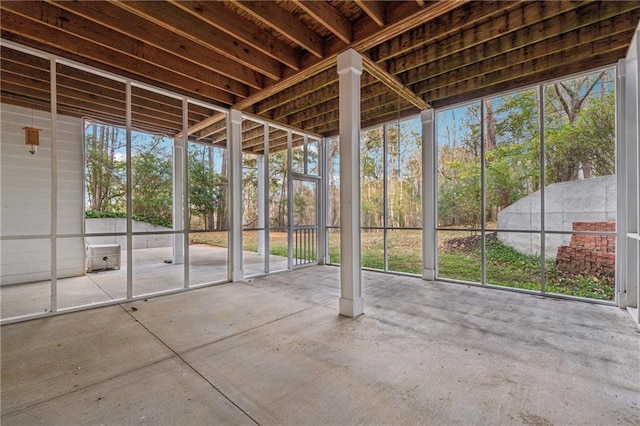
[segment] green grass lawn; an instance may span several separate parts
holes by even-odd
[[[486,263],[487,284],[540,291],[540,258],[523,254],[497,240],[488,240],[487,244]],[[604,300],[614,300],[614,283],[612,278],[584,277],[569,277],[556,270],[554,262],[550,259],[545,266],[546,279],[545,284],[545,292]],[[481,282],[481,259],[480,248],[469,245],[461,249],[452,249],[442,242],[454,237],[442,231],[439,236],[441,242],[438,253],[438,277],[473,282]],[[421,274],[422,266],[422,248],[421,231],[407,230],[394,230],[388,232],[388,270],[413,274]],[[384,270],[384,251],[382,230],[361,233],[361,251],[362,266],[366,268]],[[191,233],[191,242],[227,247],[227,232],[215,232],[213,233]],[[270,232],[270,251],[272,255],[287,256],[288,251],[287,232]],[[339,264],[340,255],[339,236],[333,231],[329,239],[329,252],[331,263]],[[243,237],[244,250],[257,251],[257,231],[245,231]]]

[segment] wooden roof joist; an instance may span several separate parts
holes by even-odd
[[[216,27],[211,25],[206,25],[197,17],[167,2],[131,1],[121,1],[113,3],[128,11],[156,24],[169,29],[173,32],[187,38],[227,57],[274,80],[279,80],[282,76],[282,66],[278,61],[259,51],[241,40],[237,40],[227,34]]]
[[[312,54],[318,58],[323,58],[323,41],[321,37],[303,23],[295,19],[291,19],[291,15],[274,2],[256,1],[239,1],[232,4],[259,21],[281,33],[281,34],[307,50]]]
[[[219,53],[206,48],[200,44],[136,15],[132,14],[112,3],[91,1],[87,2],[73,2],[56,0],[54,5],[88,19],[95,23],[102,23],[112,30],[124,34],[176,56],[183,60],[204,66],[211,71],[225,76],[254,89],[262,89],[265,85],[265,79],[263,75],[240,64]],[[248,89],[237,86],[241,94]]]
[[[569,47],[574,40],[584,44],[593,41],[592,37],[602,37],[618,31],[625,31],[634,26],[635,15],[626,13],[638,8],[631,2],[624,2],[614,7],[610,7],[605,10],[598,10],[602,5],[598,3],[587,4],[580,10],[570,10],[564,13],[528,26],[519,28],[517,32],[511,32],[491,38],[491,43],[486,44],[474,43],[476,35],[473,31],[463,31],[442,42],[450,48],[446,50],[433,45],[424,48],[422,54],[425,59],[408,58],[399,65],[397,60],[389,62],[390,72],[395,74],[398,69],[403,69],[397,76],[403,81],[410,85],[424,80],[425,75],[431,78],[444,73],[485,61],[500,55],[503,63],[529,56],[529,51],[537,48],[540,56],[553,53],[558,47],[558,43],[550,42],[539,44],[547,40],[564,40],[562,44]],[[545,31],[545,28],[557,28],[557,31]],[[526,51],[526,55],[522,55],[522,50]],[[490,32],[491,28],[487,27],[486,31]],[[570,32],[567,28],[574,28]]]
[[[401,34],[370,49],[369,53],[372,59],[377,63],[390,60],[407,54],[411,52],[420,52],[419,47],[430,44],[434,41],[458,32],[466,28],[473,27],[480,22],[485,22],[496,16],[505,14],[505,4],[499,4],[505,2],[496,1],[468,2],[439,16],[431,21],[415,27]],[[518,2],[511,2],[511,7],[517,10],[521,7]]]
[[[195,1],[119,1],[69,2],[58,0],[31,2],[5,0],[0,5],[2,38],[107,72],[226,109],[233,108],[296,131],[320,133],[325,136],[337,133],[338,79],[335,56],[350,47],[363,55],[365,72],[361,78],[362,126],[377,124],[399,115],[415,113],[431,105],[436,107],[529,85],[565,74],[589,70],[598,65],[613,64],[622,57],[640,18],[640,1],[426,1],[340,1],[278,0],[274,2]],[[124,93],[122,84],[59,65],[58,84],[66,103],[76,99],[83,109],[104,116],[113,114]],[[49,61],[3,51],[3,83],[17,92],[6,100],[15,103],[26,103],[23,90],[31,78],[38,97],[46,97]],[[171,123],[179,133],[182,129],[182,108],[173,100],[134,90],[137,117],[150,125]],[[211,142],[226,140],[226,115],[212,108],[190,108],[188,122],[190,137]],[[244,149],[260,150],[257,139]],[[13,77],[23,68],[22,78]],[[95,96],[94,106],[86,96]]]
[[[236,100],[236,95],[220,89],[234,84],[231,80],[225,77],[223,81],[215,75],[201,68],[182,64],[178,67],[175,60],[167,60],[166,55],[160,54],[158,50],[145,44],[130,40],[123,36],[118,37],[108,28],[97,25],[87,28],[80,24],[74,25],[76,19],[70,14],[60,9],[55,13],[39,14],[38,2],[24,2],[25,6],[17,6],[17,2],[1,2],[0,7],[3,11],[2,24],[3,30],[16,34],[27,35],[44,44],[62,48],[77,54],[87,56],[105,63],[126,68],[133,73],[156,77],[180,86],[191,80],[192,87],[209,86],[212,98],[230,104]],[[239,90],[241,96],[249,95],[245,87]],[[63,31],[56,24],[61,20],[65,22]],[[13,13],[12,9],[21,13]]]
[[[595,53],[590,50],[583,50],[559,52],[553,57],[546,57],[535,60],[530,63],[523,63],[504,69],[497,70],[481,76],[470,77],[466,80],[461,80],[458,84],[433,90],[425,90],[425,97],[431,98],[436,107],[442,107],[466,100],[471,99],[468,95],[468,86],[473,85],[475,98],[512,89],[512,82],[520,83],[516,87],[521,87],[549,80],[584,71],[583,63],[579,61],[568,63],[561,60],[565,54],[577,54],[581,60],[588,59],[592,69],[614,64],[619,56],[626,51],[626,47],[613,47],[606,53]],[[509,76],[509,72],[517,72],[519,77],[515,80]],[[625,37],[623,35],[613,37]]]

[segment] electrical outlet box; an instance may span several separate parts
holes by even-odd
[[[121,253],[121,249],[119,244],[103,244],[101,245],[87,245],[87,272],[100,271],[110,269],[120,269]]]

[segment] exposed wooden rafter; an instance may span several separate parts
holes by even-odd
[[[117,0],[82,2],[47,0],[36,2],[4,0],[0,4],[3,42],[0,73],[2,101],[46,110],[50,96],[49,61],[7,47],[7,41],[18,43],[91,67],[226,108],[238,109],[251,118],[243,124],[244,150],[261,153],[262,120],[275,120],[279,125],[327,136],[338,133],[338,81],[335,56],[349,47],[363,55],[364,72],[361,78],[361,124],[367,126],[432,107],[444,106],[610,64],[622,57],[640,18],[640,2],[618,1],[468,1],[464,0],[416,1],[341,0],[213,1],[125,1]],[[122,125],[126,109],[124,84],[60,62],[57,66],[58,111],[65,114],[86,115]],[[175,98],[133,86],[132,117],[136,125],[175,135],[182,131],[182,106]],[[188,134],[204,143],[225,143],[227,119],[216,108],[189,103]],[[286,147],[286,132],[274,130],[270,150]]]
[[[251,22],[236,14],[219,2],[203,1],[168,0],[175,6],[189,13],[208,24],[224,32],[235,39],[243,42],[260,52],[296,70],[300,70],[300,59],[293,48],[280,41]]]
[[[52,2],[56,6],[83,17],[97,24],[102,24],[112,30],[126,35],[174,55],[178,57],[183,61],[187,61],[203,67],[214,73],[219,73],[240,83],[255,89],[262,89],[266,83],[263,75],[236,62],[219,53],[206,48],[200,44],[194,42],[152,22],[148,21],[130,13],[110,3],[86,2],[75,2],[56,0]],[[231,88],[238,83],[229,83]],[[239,88],[234,90],[247,91]]]
[[[341,40],[345,43],[351,43],[353,39],[353,32],[351,22],[341,14],[330,4],[326,2],[293,0],[298,6],[329,30]]]
[[[234,39],[223,31],[213,26],[204,25],[201,20],[187,12],[167,2],[147,1],[113,1],[116,5],[128,11],[204,46],[263,74],[271,79],[278,80],[282,77],[282,65],[276,60],[255,49],[242,41]]]
[[[367,14],[377,25],[381,27],[385,25],[385,7],[386,3],[384,1],[370,0],[354,0]]]
[[[238,8],[250,14],[253,18],[274,29],[295,43],[306,49],[318,58],[323,58],[323,41],[320,36],[290,14],[285,11],[274,2],[256,1],[239,1],[234,3]]]
[[[381,82],[401,97],[419,109],[424,110],[430,108],[429,104],[406,87],[394,76],[390,75],[382,66],[377,64],[366,55],[362,55],[363,64],[363,68]]]

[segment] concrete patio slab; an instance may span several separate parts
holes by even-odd
[[[227,425],[256,425],[251,419],[222,395],[214,389],[201,377],[177,357],[168,359],[46,401],[2,417],[2,423],[6,425],[51,424],[77,425],[95,423],[110,425],[138,424],[143,425],[176,425],[185,424],[185,419],[191,419],[188,423],[194,425],[222,424]]]
[[[2,423],[121,423],[188,424],[235,423],[329,425],[358,424],[603,424],[636,425],[640,414],[640,331],[628,313],[615,307],[555,299],[363,271],[365,315],[352,319],[337,316],[339,268],[325,266],[300,269],[287,273],[142,300],[111,307],[2,326]]]
[[[7,413],[33,405],[172,356],[174,354],[118,305],[2,326],[1,331],[1,370],[2,386],[0,390],[2,413]]]
[[[276,294],[260,288],[252,288],[243,283],[229,283],[215,286],[215,292],[208,288],[196,289],[169,297],[161,297],[127,303],[123,305],[131,314],[169,347],[179,353],[210,343],[265,324],[296,313],[313,306],[287,297],[284,293]]]

